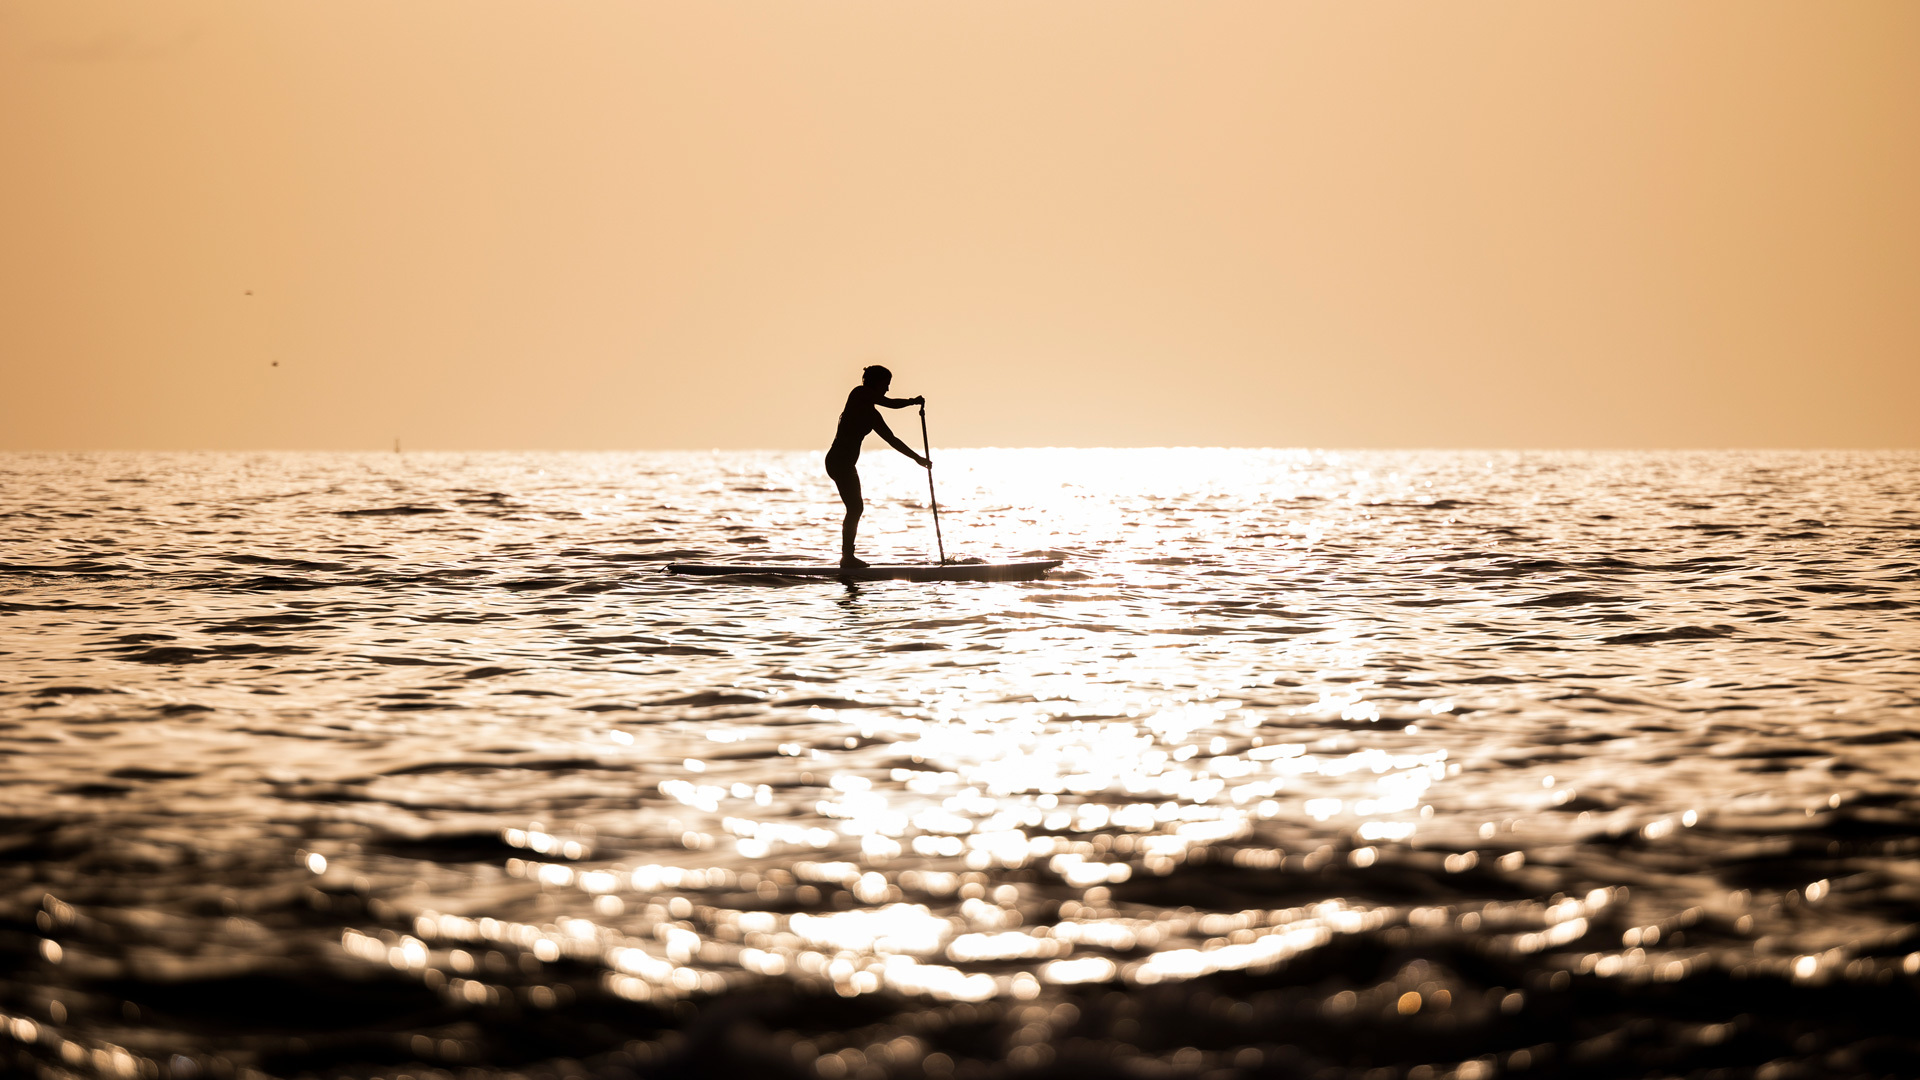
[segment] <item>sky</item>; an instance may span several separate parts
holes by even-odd
[[[935,446],[1708,447],[1920,447],[1920,5],[1909,0],[1543,3],[788,0],[511,0],[0,0],[0,449],[510,449],[825,448],[844,395],[866,363],[893,367],[896,394],[925,396]]]

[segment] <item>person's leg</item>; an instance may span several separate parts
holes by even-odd
[[[863,498],[857,470],[851,464],[840,466],[829,465],[829,474],[835,482],[846,509],[843,526],[842,563],[856,563],[860,561],[854,555],[857,533],[863,510]]]

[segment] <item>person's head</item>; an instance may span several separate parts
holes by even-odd
[[[872,388],[883,391],[890,386],[892,374],[888,368],[878,365],[871,365],[863,369],[863,384]]]

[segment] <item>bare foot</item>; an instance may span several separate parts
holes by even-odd
[[[862,560],[851,554],[844,554],[840,562],[841,569],[862,569],[866,568],[870,565]]]

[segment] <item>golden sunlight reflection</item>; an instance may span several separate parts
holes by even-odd
[[[1310,743],[1271,738],[1260,714],[1212,686],[1151,691],[1096,672],[1039,676],[1031,699],[1012,702],[973,692],[964,678],[903,708],[858,712],[841,747],[779,742],[779,753],[805,761],[821,795],[798,808],[772,786],[728,779],[729,762],[689,758],[655,789],[676,808],[687,853],[730,853],[724,864],[594,862],[592,841],[531,826],[504,829],[502,841],[528,855],[507,862],[508,874],[546,890],[586,893],[598,918],[565,918],[539,925],[420,911],[411,936],[348,934],[342,944],[355,955],[406,970],[461,964],[450,950],[509,947],[545,965],[563,958],[600,965],[609,991],[633,1001],[668,1001],[766,977],[821,981],[845,997],[887,991],[961,1002],[1031,998],[1044,985],[1177,982],[1221,971],[1265,970],[1347,934],[1399,926],[1498,924],[1512,952],[1534,952],[1581,938],[1588,915],[1612,902],[1605,891],[1548,905],[1387,906],[1331,899],[1299,907],[1208,912],[1117,898],[1114,890],[1210,861],[1252,872],[1307,872],[1427,858],[1411,849],[1434,789],[1460,773],[1445,748],[1420,744],[1414,724],[1383,725],[1391,745],[1364,745],[1345,734]],[[1343,721],[1354,731],[1382,720],[1365,680],[1327,687],[1288,717]],[[745,718],[704,723],[701,738],[712,745],[772,744],[782,731]],[[497,994],[461,970],[445,991],[475,1001]],[[1434,868],[1461,874],[1479,864],[1477,851],[1435,855]],[[1354,843],[1344,847],[1316,838],[1328,822],[1343,822]],[[1448,702],[1422,698],[1416,715],[1444,715]],[[807,705],[810,721],[840,723],[829,709]],[[607,744],[633,746],[632,734],[608,728]],[[317,874],[331,871],[318,852],[307,859]],[[861,750],[885,748],[884,764]]]
[[[750,1036],[779,1068],[829,1080],[972,1073],[976,1033],[994,1031],[991,1056],[1039,1075],[1078,1038],[1176,1075],[1318,1073],[1273,1047],[1293,1036],[1402,1040],[1405,1077],[1551,1071],[1567,1059],[1501,1041],[1596,1000],[1628,1031],[1680,994],[1726,1007],[1660,1045],[1778,1051],[1718,1026],[1747,1010],[1774,1027],[1840,989],[1905,1015],[1920,962],[1897,906],[1912,848],[1909,573],[1869,547],[1911,534],[1911,456],[980,451],[938,456],[951,554],[1064,560],[1050,579],[1020,583],[715,582],[659,573],[682,559],[815,560],[837,526],[814,455],[767,453],[189,462],[135,476],[137,461],[87,458],[86,499],[20,503],[32,543],[65,553],[18,575],[11,662],[31,676],[10,714],[14,802],[38,876],[13,919],[40,998],[1,1002],[0,1047],[107,1076],[123,1014],[85,996],[139,966],[161,1011],[180,986],[313,957],[296,975],[370,1014],[460,1017],[402,1038],[410,1075],[456,1074],[498,1046],[579,1016],[618,1016],[657,1035],[623,1037],[589,1068],[649,1075],[683,1059],[671,1045],[745,999],[796,1002],[811,1018]],[[916,559],[931,540],[924,485],[901,461],[872,470],[872,554]],[[237,531],[220,550],[139,524],[150,517]],[[107,531],[69,541],[64,505],[87,508]],[[1826,522],[1837,501],[1859,526]],[[202,491],[241,493],[196,509]]]

